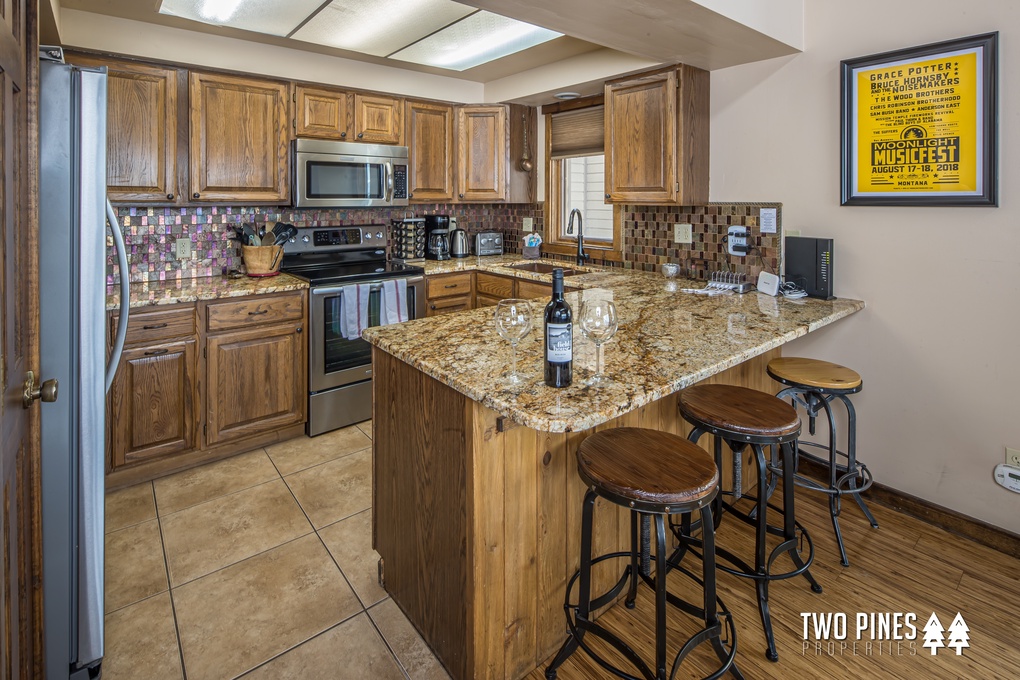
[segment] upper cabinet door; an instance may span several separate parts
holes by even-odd
[[[458,177],[457,191],[459,200],[492,202],[505,200],[508,157],[507,106],[462,106],[457,109]]]
[[[405,138],[409,151],[409,198],[414,201],[452,201],[454,196],[453,121],[453,105],[425,102],[407,101],[405,107]]]
[[[676,109],[676,74],[673,70],[648,76],[609,83],[605,86],[606,166],[605,178],[607,198],[613,201],[654,201],[671,202],[675,199]]]
[[[179,201],[177,186],[178,73],[175,69],[121,61],[108,60],[74,54],[69,59],[79,66],[108,66],[107,151],[107,186],[110,200],[135,203]]]
[[[350,94],[335,90],[314,88],[298,85],[295,93],[296,107],[295,114],[296,118],[295,127],[296,136],[340,140],[348,140],[350,127]]]
[[[634,203],[669,203],[692,205],[707,203],[709,195],[709,73],[700,69],[682,65],[668,69],[605,83],[605,139],[606,159],[605,190],[607,202]]]
[[[384,96],[355,93],[354,97],[355,141],[385,144],[398,144],[402,143],[403,127],[403,99]]]
[[[192,72],[190,78],[191,121],[190,136],[190,201],[266,201],[281,202],[289,199],[288,172],[288,84],[280,82]]]

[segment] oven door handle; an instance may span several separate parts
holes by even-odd
[[[312,288],[310,291],[312,295],[316,295],[323,296],[340,294],[345,286],[337,286],[339,287],[317,288]],[[382,280],[378,280],[355,284],[348,285],[370,285],[372,290],[380,290],[384,281]],[[417,284],[423,281],[425,277],[419,276],[409,277],[405,279],[409,285]],[[395,279],[386,279],[389,280],[397,280]]]

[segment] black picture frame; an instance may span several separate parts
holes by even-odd
[[[998,92],[998,32],[994,32],[841,61],[841,205],[916,206],[998,206]],[[862,93],[858,84],[867,76],[869,87]],[[859,162],[866,155],[868,164]]]

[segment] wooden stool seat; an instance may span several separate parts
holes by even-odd
[[[727,432],[755,437],[772,437],[785,438],[799,434],[801,422],[796,410],[790,405],[768,394],[752,389],[729,385],[711,384],[693,386],[681,392],[679,400],[679,408],[682,415],[690,421],[697,421],[713,428]]]
[[[639,428],[617,428],[599,432],[586,438],[579,447],[577,453],[579,475],[590,486],[596,487],[599,492],[633,507],[640,506],[672,507],[695,504],[709,496],[717,486],[719,479],[718,470],[711,456],[701,448],[683,437],[665,432]]]
[[[797,385],[827,390],[850,390],[861,387],[862,377],[854,370],[831,362],[808,358],[794,357],[782,357],[771,360],[768,364],[767,371],[770,376],[786,385]]]

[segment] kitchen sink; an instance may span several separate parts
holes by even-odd
[[[570,276],[584,274],[585,272],[573,269],[559,265],[540,262],[527,262],[511,265],[507,265],[511,268],[537,273],[547,274],[552,273],[553,270],[558,268],[563,270],[563,276]]]

